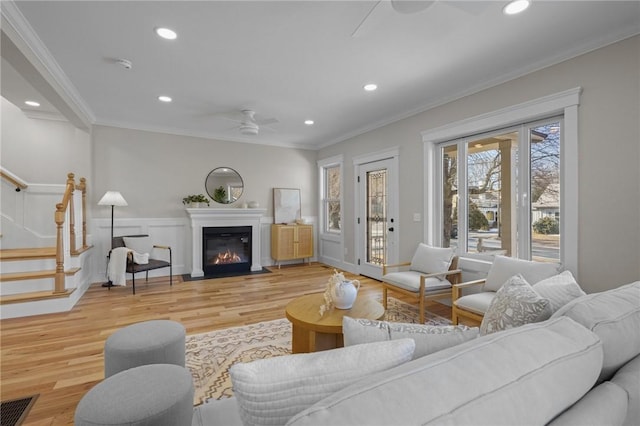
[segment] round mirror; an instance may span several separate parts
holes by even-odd
[[[222,204],[229,204],[238,200],[243,192],[243,181],[240,175],[233,169],[226,167],[219,167],[211,171],[208,175],[205,182],[205,187],[208,194],[215,202]]]

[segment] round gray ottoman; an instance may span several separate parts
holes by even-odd
[[[170,364],[152,364],[129,369],[116,374],[102,381],[86,393],[77,406],[74,421],[75,426],[121,425],[134,426],[187,426],[192,425],[194,389],[193,381],[190,372],[185,368]]]
[[[130,368],[151,364],[173,364],[185,367],[185,328],[178,322],[166,320],[152,320],[131,325],[118,330],[107,339],[104,348],[105,378]]]

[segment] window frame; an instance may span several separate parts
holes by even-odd
[[[332,239],[333,238],[338,239],[342,237],[344,222],[344,204],[343,200],[344,194],[344,179],[343,154],[318,161],[319,189],[319,203],[320,207],[319,216],[319,232],[326,238]],[[328,198],[327,194],[328,188],[327,181],[328,175],[327,171],[335,167],[339,167],[340,179],[340,194],[339,199]],[[328,219],[327,215],[329,202],[339,202],[340,208],[340,219],[342,225],[340,230],[334,230],[328,229]]]
[[[560,210],[563,215],[560,248],[560,255],[564,268],[570,270],[578,280],[578,109],[582,89],[579,87],[553,94],[495,111],[451,123],[443,126],[421,132],[423,142],[424,164],[424,182],[425,188],[424,207],[425,215],[424,242],[440,246],[442,238],[441,226],[442,222],[442,213],[440,197],[442,174],[442,166],[439,153],[443,142],[462,139],[468,136],[485,133],[500,129],[560,116],[564,120],[563,138],[560,149],[562,190],[560,200]]]
[[[532,255],[531,183],[531,130],[545,124],[556,122],[564,132],[564,120],[562,116],[553,116],[547,118],[494,130],[480,134],[469,135],[458,139],[439,143],[436,160],[441,166],[443,162],[443,148],[456,147],[457,152],[458,196],[460,200],[467,200],[458,204],[458,243],[456,251],[460,254],[477,256],[475,252],[468,252],[469,244],[468,204],[469,192],[468,166],[469,144],[476,141],[513,132],[517,133],[517,163],[514,156],[511,161],[515,166],[512,170],[512,186],[515,190],[515,204],[521,207],[514,210],[513,218],[517,227],[514,231],[517,235],[516,243],[513,247],[518,258],[530,260]],[[443,195],[442,184],[436,186],[438,203],[437,207],[440,211],[439,226],[443,226],[443,218],[441,214],[443,210]],[[561,133],[560,149],[563,143],[563,133]],[[517,174],[520,178],[514,179]],[[444,235],[440,232],[440,238]]]

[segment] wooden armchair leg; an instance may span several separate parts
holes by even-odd
[[[459,320],[455,306],[452,306],[452,324],[454,325],[458,325],[459,321]]]
[[[423,295],[420,297],[419,308],[419,318],[420,324],[424,324],[425,322],[425,299]]]

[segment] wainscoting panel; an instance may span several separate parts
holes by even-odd
[[[141,234],[149,234],[156,244],[172,246],[173,270],[174,275],[190,274],[192,262],[191,255],[191,234],[190,223],[188,217],[172,218],[119,218],[114,218],[114,236]],[[93,265],[93,282],[102,282],[106,281],[107,256],[110,249],[110,231],[111,221],[110,217],[106,218],[93,219],[91,240],[94,246],[92,259]],[[271,226],[274,217],[263,216],[260,221],[261,242],[260,253],[261,265],[266,266],[275,265],[271,256]],[[314,225],[314,256],[310,261],[317,261],[319,248],[316,217],[303,217],[307,222]],[[160,269],[155,271],[150,271],[149,276],[168,276],[168,269]],[[290,263],[299,263],[299,261],[293,261]]]
[[[114,236],[148,234],[154,243],[160,245],[169,245],[172,249],[173,275],[189,274],[191,261],[190,231],[187,217],[183,218],[114,218]],[[94,274],[93,282],[106,281],[107,257],[110,249],[111,227],[111,219],[107,218],[93,219],[93,233],[92,238],[94,246],[93,267]],[[169,274],[169,269],[160,269],[149,272],[149,276],[165,276]]]

